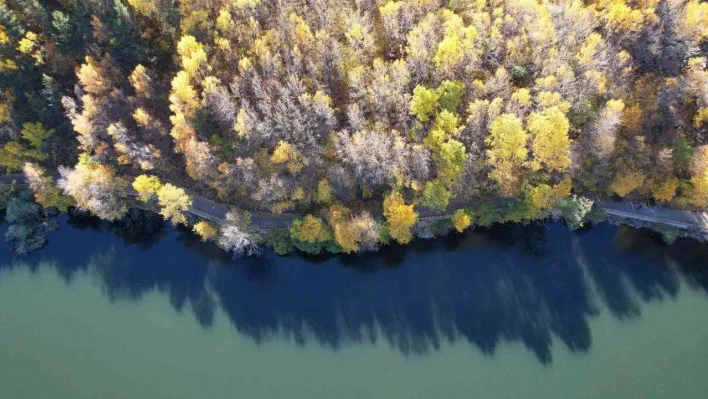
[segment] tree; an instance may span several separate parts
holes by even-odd
[[[84,154],[80,158],[79,162],[73,169],[65,167],[59,167],[60,178],[57,184],[65,193],[74,199],[79,209],[88,211],[103,219],[110,220],[116,220],[121,218],[127,213],[128,208],[124,200],[124,196],[127,189],[127,182],[122,178],[116,176],[115,170],[110,167],[94,161]]]
[[[285,164],[292,175],[299,172],[305,167],[303,156],[286,141],[280,140],[271,157],[271,162],[277,165]]]
[[[640,171],[624,171],[617,174],[614,180],[610,186],[611,190],[621,197],[625,197],[626,196],[643,185],[645,180],[645,175]]]
[[[443,182],[449,187],[455,184],[459,179],[464,169],[465,164],[468,160],[468,156],[462,143],[453,139],[451,139],[440,146],[440,152],[435,157],[436,166],[437,166],[438,179]]]
[[[576,230],[584,226],[586,215],[592,210],[593,201],[586,198],[580,197],[574,195],[566,198],[561,198],[558,203],[558,205],[554,213],[557,217],[561,217],[572,230]]]
[[[45,140],[54,134],[54,130],[46,130],[40,122],[28,122],[23,125],[20,135],[28,144],[18,141],[8,141],[0,150],[0,165],[4,166],[8,171],[17,171],[22,170],[26,162],[32,162],[43,161],[48,158],[46,153],[42,152],[42,147]]]
[[[491,123],[490,130],[490,134],[485,141],[488,147],[487,153],[487,162],[492,168],[489,177],[498,183],[502,195],[507,196],[512,196],[516,190],[518,185],[520,169],[525,163],[528,155],[526,144],[528,137],[523,127],[522,121],[513,114],[502,114]]]
[[[539,112],[531,113],[527,122],[527,128],[532,137],[532,147],[534,158],[533,163],[537,169],[544,167],[551,171],[561,171],[567,168],[571,164],[570,155],[569,122],[563,112],[557,107],[552,107]]]
[[[413,96],[409,107],[411,115],[415,115],[420,122],[427,122],[437,109],[439,99],[438,95],[434,90],[421,86],[416,86],[413,92]]]
[[[255,234],[251,233],[250,218],[249,214],[243,214],[235,210],[230,210],[227,214],[219,230],[219,235],[216,240],[217,245],[226,251],[232,253],[237,256],[242,255],[251,256],[260,254],[261,250],[259,243],[259,237]]]
[[[160,214],[167,219],[171,221],[173,225],[184,224],[187,222],[185,213],[192,205],[192,201],[188,194],[182,189],[168,183],[161,186],[156,192],[159,206],[161,207]]]
[[[161,189],[162,185],[158,177],[154,176],[145,175],[141,175],[136,177],[132,184],[133,189],[138,192],[139,198],[141,201],[146,202],[153,198],[157,195],[157,192]]]
[[[385,198],[383,205],[388,231],[392,238],[398,242],[404,244],[409,242],[412,238],[411,228],[414,226],[418,219],[418,215],[415,211],[412,205],[406,205],[401,194],[397,192],[393,192]]]
[[[56,221],[49,219],[45,216],[41,209],[32,199],[31,193],[27,191],[23,191],[9,202],[7,206],[5,219],[9,226],[5,235],[6,240],[16,242],[16,252],[23,254],[38,249],[44,246],[46,242],[45,232],[58,228]]]
[[[441,212],[447,208],[451,196],[451,192],[447,190],[444,183],[440,181],[427,182],[423,191],[423,196],[421,201],[421,205],[428,208]]]
[[[456,113],[465,93],[465,85],[463,82],[451,80],[444,80],[437,89],[436,91],[439,101],[439,105],[441,109],[446,110],[452,113]]]
[[[621,116],[626,104],[621,100],[612,100],[608,101],[595,122],[590,125],[590,130],[587,135],[591,142],[590,144],[596,155],[599,159],[603,160],[608,158],[614,150],[616,138],[616,133],[621,121]]]
[[[675,178],[671,177],[666,180],[661,182],[655,182],[652,186],[652,194],[655,199],[659,201],[666,202],[670,202],[674,197],[678,188],[679,184],[679,180]]]
[[[693,204],[700,207],[704,207],[708,206],[708,146],[704,145],[695,149],[690,161],[691,185],[690,199]]]
[[[216,237],[219,232],[218,228],[211,223],[207,221],[200,221],[193,226],[193,231],[199,235],[203,241],[208,241]]]
[[[26,140],[33,149],[37,150],[41,150],[44,142],[49,138],[53,136],[56,130],[52,129],[45,129],[42,123],[38,122],[28,122],[23,124],[23,128],[21,132],[21,136]]]
[[[73,205],[73,201],[62,193],[61,189],[55,185],[51,177],[46,175],[46,171],[39,165],[31,163],[25,163],[23,170],[24,174],[35,197],[35,201],[46,208],[54,207],[63,212],[67,211],[69,207]]]
[[[470,227],[472,223],[472,219],[469,213],[462,209],[458,209],[453,215],[451,219],[453,225],[457,231],[461,233],[469,227]]]
[[[375,187],[383,186],[393,180],[395,174],[400,168],[398,153],[399,147],[394,137],[389,134],[366,130],[355,133],[351,136],[345,132],[338,134],[337,139],[337,152],[343,163],[351,168],[359,183],[364,186]]]
[[[322,220],[311,215],[308,215],[303,218],[294,220],[290,227],[290,235],[296,247],[301,251],[314,254],[320,253],[328,241],[332,239],[332,234]]]
[[[537,217],[547,216],[553,206],[556,204],[557,198],[553,188],[545,184],[541,184],[531,189],[528,198],[531,205],[533,214]]]
[[[356,224],[352,223],[351,213],[348,208],[347,208],[342,205],[334,205],[329,208],[328,215],[328,221],[334,233],[334,238],[336,243],[346,253],[358,252],[361,232]]]

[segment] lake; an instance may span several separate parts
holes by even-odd
[[[0,398],[82,399],[87,398],[387,398],[708,398],[708,245],[682,239],[669,246],[648,231],[604,224],[573,233],[560,224],[504,226],[389,248],[366,256],[306,258],[298,255],[282,258],[270,252],[258,259],[231,259],[212,245],[200,242],[191,232],[166,226],[157,215],[135,211],[124,222],[111,224],[89,217],[60,215],[60,229],[48,234],[48,246],[28,256],[14,256],[8,243],[0,243]]]

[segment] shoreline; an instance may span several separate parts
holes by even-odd
[[[602,217],[593,222],[603,221],[615,225],[626,225],[637,228],[648,228],[662,235],[665,241],[669,243],[679,237],[689,237],[703,242],[708,241],[708,213],[687,211],[663,207],[641,205],[636,206],[630,202],[606,200],[595,198],[593,207],[602,211]],[[451,221],[453,214],[448,211],[444,213],[421,216],[413,227],[413,234],[420,239],[430,239],[445,236],[454,231]],[[229,208],[228,206],[197,195],[191,194],[192,206],[184,212],[195,218],[220,223],[224,221]],[[259,212],[255,212],[251,214],[251,228],[265,237],[268,233],[289,228],[292,221],[304,215],[286,214],[279,215]],[[26,185],[24,176],[0,176],[0,184],[14,184]],[[151,204],[134,200],[131,207],[159,213],[159,209],[150,206]],[[265,241],[264,245],[272,247],[271,243]],[[529,222],[544,220],[542,219],[529,220]],[[136,196],[131,193],[129,197]]]

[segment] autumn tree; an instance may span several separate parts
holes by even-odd
[[[60,167],[59,172],[61,176],[57,184],[64,192],[75,200],[76,206],[80,209],[88,211],[106,220],[116,220],[121,218],[127,213],[128,208],[124,199],[128,184],[124,178],[117,176],[115,170],[109,166],[97,163],[84,154],[74,168]]]
[[[192,205],[192,201],[188,194],[182,189],[168,183],[161,186],[156,193],[158,203],[161,209],[160,214],[175,225],[180,224],[186,224],[186,217],[185,213]]]
[[[389,233],[393,239],[402,244],[408,243],[412,238],[411,228],[414,226],[418,219],[418,214],[414,209],[413,205],[406,205],[404,200],[400,193],[393,192],[386,197],[383,204],[384,214]]]
[[[34,195],[36,202],[46,208],[54,207],[63,212],[67,211],[69,207],[73,205],[73,201],[62,193],[61,189],[56,185],[51,177],[47,175],[45,169],[36,164],[30,163],[26,163],[23,168],[24,175]]]
[[[137,192],[140,200],[146,202],[155,197],[162,186],[162,184],[158,177],[154,176],[144,175],[140,175],[135,178],[132,184],[133,189]]]
[[[526,162],[528,154],[526,143],[528,137],[521,120],[513,114],[502,114],[491,123],[489,137],[485,140],[488,147],[487,153],[487,161],[492,168],[489,177],[497,183],[501,194],[505,196],[512,196],[515,192],[519,183],[519,176],[521,169]]]
[[[213,224],[207,221],[200,221],[193,226],[193,231],[201,237],[203,241],[207,241],[211,240],[217,236],[219,232],[218,228]]]
[[[290,234],[297,248],[304,252],[315,254],[320,253],[327,243],[332,237],[332,233],[324,222],[320,219],[311,215],[308,215],[303,218],[294,220],[290,227]]]
[[[530,115],[527,122],[527,128],[532,138],[532,150],[534,159],[532,163],[536,169],[544,168],[550,171],[561,171],[567,168],[571,164],[570,156],[569,121],[561,110],[556,107],[552,107],[539,112],[535,112]]]

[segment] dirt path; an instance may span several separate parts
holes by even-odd
[[[596,204],[608,214],[622,218],[645,222],[661,224],[681,229],[697,229],[708,234],[708,212],[694,212],[654,206],[639,205],[628,202],[618,202],[607,200],[596,199]],[[192,215],[205,219],[217,222],[223,221],[228,210],[227,206],[197,195],[191,194],[192,205],[187,212]],[[292,215],[279,215],[264,213],[252,213],[251,223],[256,229],[263,230],[278,228],[286,228],[296,216]],[[18,184],[26,184],[24,176],[20,175],[0,176],[0,184],[10,184],[14,182]],[[450,214],[422,216],[419,220],[429,222],[451,218]]]

